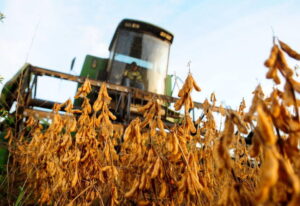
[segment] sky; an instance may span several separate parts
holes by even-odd
[[[11,78],[26,61],[33,65],[68,73],[72,59],[76,57],[75,69],[71,74],[79,74],[86,54],[104,57],[109,57],[108,47],[118,23],[125,18],[137,19],[157,25],[173,33],[175,37],[171,49],[168,74],[177,74],[184,81],[189,71],[187,64],[190,60],[190,71],[203,92],[193,94],[193,101],[202,102],[214,92],[220,105],[236,109],[244,97],[248,106],[251,102],[252,92],[259,83],[267,94],[274,85],[271,81],[264,78],[267,70],[262,63],[268,58],[272,43],[273,32],[278,37],[293,47],[296,51],[300,51],[300,0],[270,0],[266,1],[256,0],[150,0],[129,0],[125,1],[117,0],[91,0],[87,1],[79,0],[66,1],[60,0],[0,0],[0,10],[6,17],[0,25],[0,75],[4,77],[4,82]],[[38,96],[51,100],[62,101],[74,95],[76,85],[63,81],[55,81],[49,78],[44,78],[39,83]],[[290,61],[291,67],[298,63]]]

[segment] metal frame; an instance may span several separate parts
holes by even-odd
[[[164,102],[169,103],[174,103],[179,99],[174,97],[153,93],[135,88],[127,87],[106,82],[107,88],[113,90],[125,93],[132,94],[132,98],[141,98],[146,100],[150,100],[154,98],[161,100]],[[30,73],[39,76],[48,76],[66,80],[73,81],[79,83],[84,83],[84,82],[87,78],[64,73],[46,69],[40,67],[32,66],[30,64],[29,69],[30,69]],[[92,86],[100,87],[103,82],[95,80],[89,79],[90,82]],[[194,102],[196,108],[202,108],[202,103]],[[35,85],[37,82],[36,80]]]
[[[30,109],[34,111],[33,107],[39,107],[43,108],[52,109],[55,103],[60,103],[36,98],[36,93],[38,80],[38,76],[47,76],[62,79],[79,83],[83,83],[87,78],[64,73],[51,70],[35,66],[28,65],[23,74],[24,78],[23,77],[20,83],[21,84],[20,95],[19,95],[22,99],[21,105],[18,110],[19,115],[26,110]],[[123,120],[125,124],[129,122],[132,118],[132,114],[139,115],[136,108],[135,101],[139,100],[142,104],[153,99],[157,99],[164,103],[174,103],[179,99],[174,97],[158,94],[142,90],[135,88],[127,87],[120,85],[113,84],[106,82],[107,87],[110,94],[115,93],[116,95],[115,101],[112,106],[113,111],[114,109],[117,114],[118,110],[124,118]],[[167,106],[163,106],[165,113],[163,116],[163,119],[167,120],[167,117],[172,117],[176,119],[180,118],[179,113],[171,110]],[[104,82],[90,79],[89,80],[92,86],[96,87],[100,87]],[[203,108],[202,103],[194,102],[195,107],[199,109]],[[214,107],[212,111],[215,112],[219,112],[219,107]],[[38,112],[41,110],[35,110]],[[42,116],[47,116],[43,114]],[[194,117],[194,111],[193,114]]]

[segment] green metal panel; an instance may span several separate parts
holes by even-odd
[[[89,55],[86,55],[86,57],[81,71],[80,76],[87,77],[91,79],[99,80],[103,81],[106,80],[106,73],[105,75],[108,59],[97,57]]]
[[[165,95],[170,96],[172,96],[172,75],[167,75],[165,82]]]

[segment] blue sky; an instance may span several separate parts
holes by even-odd
[[[77,0],[70,1],[52,0],[1,0],[0,5],[0,11],[4,13],[6,17],[4,23],[0,23],[0,74],[8,81],[26,61],[39,66],[68,73],[71,59],[76,56],[75,73],[79,73],[86,54],[104,57],[108,57],[108,47],[115,29],[119,22],[124,18],[131,18],[146,21],[164,28],[173,33],[175,37],[171,50],[169,66],[169,74],[176,74],[184,80],[188,72],[187,63],[191,61],[191,72],[203,91],[193,95],[195,101],[201,102],[209,96],[211,92],[215,92],[218,100],[229,107],[236,109],[244,96],[249,105],[252,97],[251,93],[260,82],[267,93],[273,85],[271,81],[265,79],[265,74],[267,70],[263,65],[264,60],[268,57],[272,42],[272,27],[279,38],[291,45],[296,50],[300,51],[300,1],[294,0],[271,0],[267,1],[255,0],[230,0],[226,1],[216,0],[159,0],[130,0],[126,1],[116,0],[87,1]],[[41,82],[39,94],[44,97],[60,101],[74,95],[74,86],[62,81],[56,82],[46,79]],[[291,62],[292,67],[297,62]]]

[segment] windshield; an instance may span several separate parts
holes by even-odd
[[[118,84],[124,84],[124,73],[126,73],[126,70],[130,70],[130,66],[134,61],[138,68],[138,72],[140,72],[142,77],[142,83],[145,90],[161,94],[164,94],[165,86],[165,80],[167,72],[168,62],[170,43],[157,38],[148,34],[135,32],[126,30],[120,30],[116,39],[116,42],[114,42],[110,56],[110,61],[108,69],[109,73],[108,80],[113,83]]]

